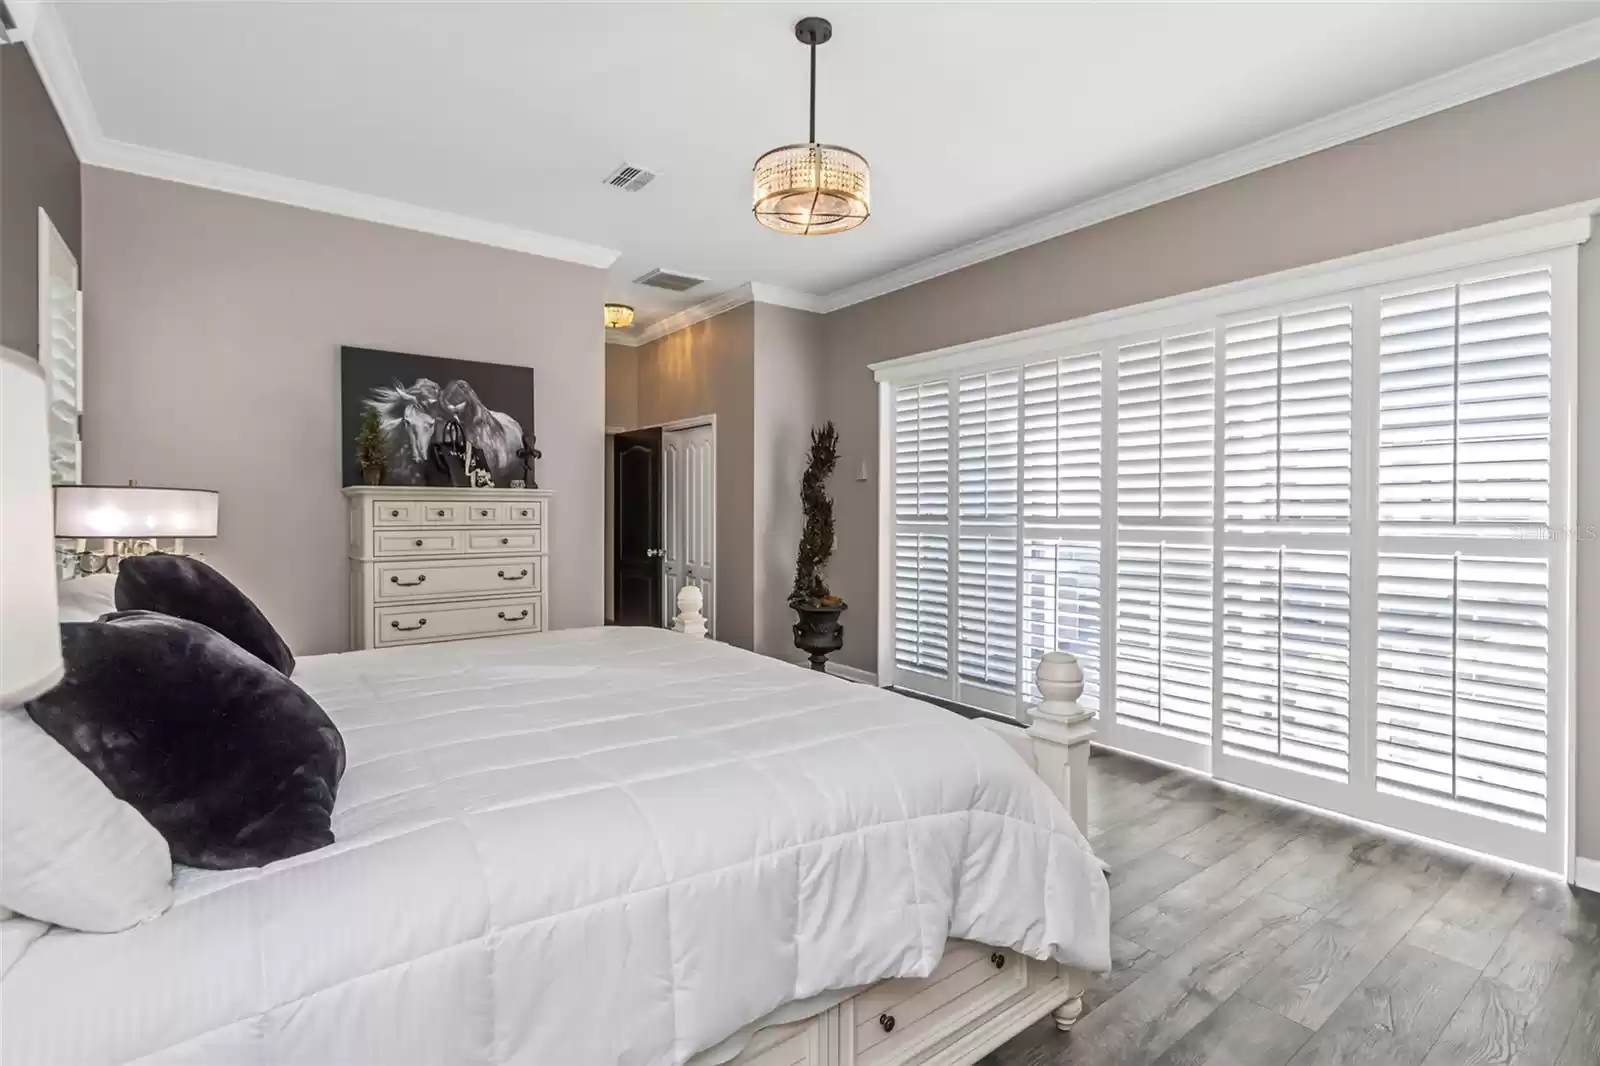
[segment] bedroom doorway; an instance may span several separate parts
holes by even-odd
[[[618,433],[614,438],[614,620],[617,625],[663,627],[666,617],[663,610],[662,486],[663,431],[659,427]]]
[[[668,428],[663,435],[663,533],[664,554],[663,611],[668,620],[676,614],[676,596],[685,585],[694,585],[702,589],[703,610],[711,636],[716,635],[715,590],[715,437],[713,424],[704,423]]]

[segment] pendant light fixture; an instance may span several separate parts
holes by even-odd
[[[605,313],[605,326],[609,329],[622,329],[630,327],[634,321],[635,315],[634,308],[628,305],[617,303],[606,303],[604,307]]]
[[[870,173],[866,160],[854,151],[838,146],[818,143],[816,135],[816,48],[831,39],[832,29],[827,19],[807,16],[795,24],[795,37],[810,49],[810,127],[808,143],[779,147],[761,156],[754,165],[754,215],[761,224],[783,233],[805,235],[839,233],[859,226],[869,217]]]

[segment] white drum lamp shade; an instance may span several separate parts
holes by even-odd
[[[58,684],[63,672],[56,591],[57,575],[51,523],[51,491],[45,379],[38,362],[7,349],[0,349],[0,480],[0,602],[0,706],[14,706],[41,694]]]
[[[102,486],[74,485],[55,487],[55,536],[88,539],[102,538],[117,539],[193,538],[216,537],[218,530],[218,493],[211,490],[133,486]]]

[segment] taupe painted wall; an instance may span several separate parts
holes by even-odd
[[[38,358],[38,210],[42,206],[70,249],[82,264],[80,164],[26,48],[21,45],[0,45],[0,344]]]
[[[755,647],[753,449],[755,366],[755,307],[747,303],[638,348],[638,394],[637,425],[648,426],[709,414],[716,414],[716,602],[718,639],[747,649]]]
[[[602,616],[601,544],[593,528],[602,511],[604,384],[601,270],[96,168],[84,169],[87,372],[84,452],[89,480],[216,488],[221,491],[221,535],[202,550],[260,604],[298,653],[332,652],[347,647],[346,513],[340,474],[339,348],[346,344],[524,365],[535,368],[540,485],[556,492],[551,540],[551,618],[556,627],[599,624]]]
[[[1584,200],[1600,197],[1600,62],[1591,64],[1036,245],[826,316],[827,382],[825,410],[840,426],[846,472],[864,459],[874,473],[869,483],[840,479],[835,503],[839,541],[833,584],[850,604],[844,662],[867,669],[876,668],[877,560],[877,396],[866,364],[1060,321]],[[1600,644],[1600,544],[1578,547],[1579,854],[1600,857],[1600,658],[1589,653]],[[1584,411],[1600,411],[1600,384],[1592,366],[1600,356],[1600,254],[1592,244],[1583,254],[1585,337],[1580,358]],[[1600,523],[1600,425],[1591,417],[1579,419],[1579,519]]]
[[[806,467],[810,430],[822,420],[823,391],[821,315],[772,305],[754,304],[754,339],[753,444],[755,649],[764,654],[801,662],[804,658],[793,645],[792,626],[795,616],[786,603],[793,586],[796,552],[804,519],[800,499],[800,479]]]

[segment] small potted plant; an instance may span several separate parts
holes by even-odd
[[[812,669],[825,672],[827,655],[843,647],[843,631],[840,616],[847,606],[840,598],[831,594],[824,579],[824,572],[834,546],[833,502],[826,492],[826,482],[838,463],[838,433],[831,421],[812,431],[809,461],[802,479],[801,494],[805,523],[799,543],[794,587],[788,602],[800,618],[793,630],[796,647],[808,654]]]
[[[385,443],[377,412],[368,406],[363,414],[359,431],[355,440],[357,461],[362,470],[364,480],[367,485],[381,485],[386,467],[386,454]]]

